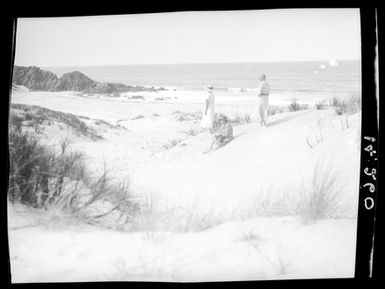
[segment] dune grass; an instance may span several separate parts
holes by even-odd
[[[48,109],[43,107],[37,106],[33,106],[21,104],[11,104],[11,109],[19,113],[12,113],[10,119],[11,124],[15,123],[17,125],[22,124],[29,127],[34,128],[37,133],[44,128],[44,124],[50,126],[55,122],[59,124],[64,125],[72,129],[74,133],[88,137],[94,140],[102,139],[102,136],[96,133],[96,132],[93,128],[86,125],[80,118],[86,118],[84,117],[79,117],[73,114],[69,113],[65,113],[58,111]]]
[[[281,113],[285,111],[284,107],[279,105],[269,105],[268,108],[268,113],[267,111],[268,116],[274,115],[278,113]]]
[[[245,114],[241,116],[240,115],[236,113],[232,118],[228,118],[228,121],[233,125],[239,125],[251,123],[251,118],[249,114]]]
[[[11,125],[9,132],[9,153],[10,163],[8,197],[12,203],[19,203],[42,210],[47,214],[54,211],[77,218],[81,218],[88,222],[97,223],[105,217],[113,213],[121,219],[125,216],[129,216],[135,212],[136,208],[128,187],[115,182],[108,176],[107,169],[100,177],[95,177],[90,174],[87,168],[85,154],[71,149],[70,143],[66,138],[59,143],[59,150],[40,143],[38,136],[28,132],[20,122],[16,122]]]
[[[356,113],[360,111],[361,111],[361,97],[360,93],[356,92],[351,92],[349,96],[343,99],[334,96],[332,100],[329,101],[329,104],[333,107],[337,115],[349,114],[348,115]]]
[[[319,100],[315,102],[315,107],[317,110],[321,110],[325,108],[325,105],[326,101],[324,100]]]
[[[334,174],[333,167],[329,164],[322,164],[318,161],[314,168],[312,177],[306,185],[304,180],[302,180],[299,190],[299,194],[296,201],[292,203],[291,210],[297,215],[299,215],[305,224],[310,224],[318,220],[337,217],[340,205],[339,206],[338,183],[338,176]]]
[[[309,107],[308,106],[307,104],[302,104],[302,105],[298,102],[296,98],[292,98],[290,104],[288,106],[288,111],[293,112],[301,110],[305,110]]]

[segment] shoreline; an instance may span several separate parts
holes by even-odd
[[[73,96],[88,99],[98,99],[108,101],[117,101],[137,103],[161,103],[168,104],[173,103],[178,104],[182,103],[189,104],[204,104],[204,98],[206,94],[205,90],[178,89],[154,91],[123,92],[115,95],[109,94],[86,93],[74,91],[62,91],[56,92],[52,91],[29,91],[22,87],[20,91],[13,92],[19,94],[23,93],[42,94],[61,95],[69,97]],[[276,91],[272,90],[269,99],[269,105],[288,105],[294,99],[301,104],[314,105],[318,102],[323,101],[327,102],[335,96],[342,99],[356,93],[361,94],[360,91],[342,91],[338,92],[332,91],[292,91],[288,90],[280,91]],[[257,97],[254,91],[239,91],[215,90],[214,93],[216,97],[216,104],[226,104],[230,103],[252,105],[256,105],[257,101]]]

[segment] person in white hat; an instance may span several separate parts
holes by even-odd
[[[217,118],[218,124],[218,132],[214,134],[213,133],[213,138],[212,143],[209,149],[203,152],[207,152],[213,149],[214,145],[216,145],[216,149],[217,149],[225,145],[235,138],[233,136],[233,129],[227,118],[224,114],[219,114]]]
[[[213,132],[213,127],[214,123],[215,111],[214,107],[215,97],[213,93],[214,87],[210,85],[205,88],[208,92],[208,93],[205,99],[205,105],[201,122],[201,126],[209,130],[212,135]]]
[[[267,123],[266,122],[267,118],[268,106],[270,90],[270,87],[266,80],[266,76],[265,74],[261,74],[259,78],[259,83],[257,88],[258,104],[259,120],[260,124],[262,127],[266,127]]]

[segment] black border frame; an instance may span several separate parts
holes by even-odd
[[[379,17],[381,9],[375,7],[373,1],[365,1],[365,5],[352,2],[348,5],[343,6],[337,1],[316,1],[314,6],[304,5],[303,7],[295,1],[290,1],[291,6],[281,5],[277,7],[236,3],[221,3],[221,5],[200,4],[196,2],[190,3],[157,3],[156,5],[145,3],[141,6],[127,2],[124,6],[111,3],[92,4],[81,6],[67,2],[63,3],[48,3],[31,1],[27,3],[11,3],[11,10],[1,19],[6,21],[6,32],[3,37],[5,41],[6,53],[2,54],[6,57],[6,64],[2,67],[6,75],[2,90],[8,97],[1,97],[5,113],[1,114],[2,119],[0,123],[8,125],[9,109],[9,96],[14,54],[13,46],[15,39],[16,17],[59,17],[109,15],[187,11],[272,9],[301,8],[360,8],[361,22],[361,38],[362,48],[361,52],[362,70],[362,94],[364,99],[362,103],[362,135],[360,189],[358,219],[356,256],[356,274],[355,278],[339,279],[330,279],[282,280],[231,282],[211,282],[204,285],[237,286],[261,286],[265,288],[277,288],[291,286],[322,288],[331,286],[340,288],[345,286],[362,285],[375,286],[377,280],[382,279],[380,267],[383,262],[380,256],[382,252],[381,244],[383,239],[380,229],[383,225],[382,204],[384,200],[381,193],[372,195],[376,205],[374,210],[366,210],[364,206],[364,200],[368,195],[362,186],[369,180],[362,170],[367,167],[376,168],[379,174],[381,154],[376,161],[362,149],[369,143],[363,136],[371,136],[376,138],[375,149],[379,153],[379,129],[377,115],[377,102],[376,89],[377,84],[374,78],[375,64],[375,47],[377,43],[376,30],[376,22],[382,22]],[[205,283],[123,282],[52,283],[22,284],[11,284],[8,239],[8,234],[2,234],[5,252],[8,258],[3,258],[5,267],[0,271],[6,274],[1,280],[5,281],[8,286],[22,287],[59,286],[81,287],[88,286],[92,287],[115,286],[158,286],[162,285],[173,286],[199,286]],[[8,152],[8,139],[1,141],[3,152],[6,152],[6,159],[2,164],[6,163],[5,174],[0,174],[7,190],[8,186],[9,159]],[[7,230],[7,207],[6,196],[4,192],[0,211],[5,215],[2,219],[3,228]],[[372,278],[368,278],[370,268],[369,259],[369,254],[373,244],[373,237],[375,232],[374,243],[375,247],[373,265]],[[382,185],[378,182],[376,192],[381,192]],[[61,4],[67,5],[64,7],[55,7]],[[382,39],[377,39],[380,46]]]

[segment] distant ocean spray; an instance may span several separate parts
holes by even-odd
[[[306,62],[271,62],[249,63],[177,64],[133,65],[103,66],[51,67],[44,67],[43,69],[49,70],[60,76],[65,73],[77,70],[98,81],[116,82],[131,85],[135,85],[161,87],[184,90],[200,90],[208,84],[213,84],[219,91],[245,91],[255,89],[258,77],[262,73],[266,74],[272,90],[278,93],[283,91],[292,92],[327,92],[332,93],[360,91],[361,83],[361,64],[357,59],[350,61],[339,61],[337,66],[330,65],[328,61]]]

